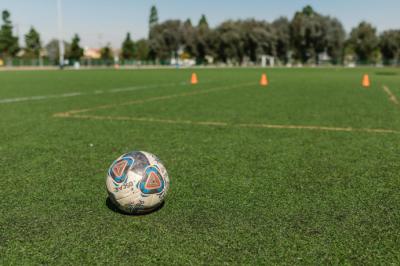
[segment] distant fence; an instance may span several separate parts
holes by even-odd
[[[95,67],[104,66],[115,66],[115,64],[122,66],[139,66],[144,65],[142,66],[161,65],[170,65],[168,61],[154,61],[148,60],[144,61],[138,60],[120,60],[116,62],[115,60],[93,59],[89,59],[85,58],[78,61],[80,66],[85,66],[89,67],[91,66]],[[0,66],[7,67],[40,67],[42,66],[46,67],[51,66],[59,66],[59,61],[51,60],[47,58],[36,59],[12,58],[13,59],[0,60]],[[77,61],[69,60],[65,60],[65,66],[74,66]]]
[[[2,65],[11,67],[28,66],[51,66],[55,64],[50,60],[45,58],[39,59],[28,59],[16,58],[12,58],[14,59],[9,59],[2,62]]]
[[[176,66],[171,64],[169,60],[164,61],[160,60],[155,61],[153,60],[120,60],[116,61],[112,59],[108,60],[100,59],[92,59],[84,58],[78,61],[80,67],[113,67],[117,65],[122,67],[159,66]],[[35,59],[15,58],[4,60],[0,60],[0,67],[55,67],[59,66],[58,61],[48,59],[48,58]],[[400,67],[400,60],[381,60],[379,61],[366,61],[348,62],[344,64],[337,64],[336,66],[386,66]],[[329,62],[325,61],[321,61],[319,65],[294,63],[290,65],[275,65],[280,67],[289,66],[305,66],[303,67],[311,66],[315,67],[316,66],[335,66]],[[76,61],[66,60],[64,65],[72,67],[76,65]],[[241,66],[239,65],[234,65],[219,63],[213,66]],[[245,67],[250,66],[255,67],[259,66],[253,63],[251,64],[241,65]],[[197,66],[203,66],[199,61]]]

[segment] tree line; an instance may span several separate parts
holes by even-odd
[[[346,32],[341,22],[336,18],[323,15],[317,12],[310,6],[306,6],[300,11],[296,12],[291,20],[285,17],[281,17],[271,22],[253,19],[241,20],[228,20],[214,28],[210,28],[204,14],[196,26],[190,21],[169,20],[161,23],[152,20],[154,9],[150,16],[150,32],[148,41],[150,58],[164,60],[176,56],[181,50],[181,55],[196,58],[197,62],[202,63],[206,61],[206,57],[211,57],[217,62],[240,64],[247,62],[256,63],[262,55],[272,56],[278,59],[281,64],[293,63],[310,64],[320,64],[322,60],[327,61],[332,64],[339,64],[347,62],[357,62],[361,64],[376,64],[382,62],[389,64],[400,63],[400,30],[388,30],[378,35],[377,29],[369,23],[364,21],[352,29],[350,33]]]
[[[329,63],[334,64],[342,64],[348,62],[353,62],[369,64],[396,64],[400,63],[400,29],[387,30],[379,34],[374,26],[367,22],[362,21],[347,34],[342,24],[337,18],[326,16],[317,12],[310,6],[306,6],[300,11],[296,12],[291,20],[285,17],[281,17],[271,22],[253,19],[239,20],[228,20],[213,28],[209,26],[205,15],[194,25],[189,18],[185,21],[177,20],[170,20],[159,22],[157,9],[154,5],[150,10],[149,23],[149,33],[147,38],[134,41],[128,32],[117,56],[123,60],[132,60],[162,62],[168,62],[171,58],[190,59],[195,59],[198,64],[217,63],[225,63],[239,65],[247,63],[257,63],[262,55],[273,57],[282,65],[290,63],[313,64]],[[41,56],[41,51],[46,50],[45,56],[57,60],[58,56],[58,45],[57,40],[52,40],[44,48],[39,34],[33,26],[25,36],[25,47],[19,47],[18,37],[13,35],[13,28],[9,11],[3,11],[0,32],[0,58],[5,59],[14,57],[23,50],[23,56],[27,58],[37,58]],[[83,55],[83,50],[80,45],[80,38],[76,33],[70,42],[65,42],[66,52],[66,57],[72,61],[79,61]],[[112,48],[108,45],[101,49],[101,59],[106,60],[113,60],[114,56]]]

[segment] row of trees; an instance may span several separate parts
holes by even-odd
[[[173,58],[195,58],[198,63],[211,62],[209,61],[239,64],[247,62],[257,62],[261,56],[265,55],[275,57],[283,64],[292,62],[318,64],[322,61],[329,61],[334,64],[342,63],[346,61],[356,61],[362,63],[377,63],[381,61],[388,63],[398,63],[400,59],[400,30],[389,30],[382,33],[378,36],[376,28],[366,22],[362,22],[347,35],[342,24],[338,19],[320,14],[308,6],[295,14],[291,21],[283,16],[270,23],[253,19],[243,20],[228,20],[214,28],[210,27],[204,14],[197,24],[193,25],[190,19],[183,22],[179,20],[169,20],[159,23],[157,9],[153,6],[150,11],[149,24],[149,38],[134,41],[128,32],[122,45],[118,56],[125,60],[140,60],[167,61]],[[0,57],[4,59],[16,56],[19,51],[23,51],[23,56],[29,58],[38,58],[45,47],[47,56],[54,60],[58,59],[58,45],[55,39],[43,48],[39,33],[32,27],[25,36],[25,46],[22,50],[18,44],[18,37],[13,35],[13,28],[9,11],[2,11],[2,18],[3,22],[0,29]],[[72,61],[80,60],[83,55],[79,36],[75,35],[70,43],[65,43],[66,49],[66,57]],[[101,49],[101,59],[112,60],[114,56],[112,48],[108,45]]]
[[[0,29],[0,59],[7,59],[15,57],[19,53],[21,53],[22,57],[30,59],[37,59],[45,54],[45,56],[54,61],[58,60],[59,54],[58,40],[55,39],[51,41],[43,48],[39,32],[33,27],[24,35],[25,47],[19,47],[19,42],[18,37],[13,35],[13,25],[10,18],[10,14],[6,9],[2,13],[2,20],[3,22]],[[80,38],[76,33],[70,42],[63,42],[66,49],[66,57],[72,61],[78,61],[82,58],[84,51],[80,44]],[[114,57],[111,47],[108,45],[101,49],[101,59],[112,60]],[[42,53],[44,49],[47,53]]]
[[[314,11],[311,6],[306,6],[302,11],[296,12],[292,20],[282,17],[277,19],[271,23],[252,19],[245,20],[227,21],[213,29],[209,27],[204,15],[197,25],[193,26],[190,20],[183,22],[176,20],[169,20],[162,23],[154,23],[150,24],[149,47],[149,56],[153,59],[167,59],[183,51],[185,55],[196,58],[199,62],[203,62],[208,55],[221,62],[229,62],[241,64],[246,61],[256,62],[263,55],[274,56],[283,64],[291,62],[319,64],[321,60],[327,60],[334,64],[342,63],[346,61],[356,61],[360,63],[377,63],[383,60],[386,63],[400,62],[400,30],[388,30],[378,36],[376,28],[366,22],[362,22],[347,34],[341,22],[336,18],[325,16]]]

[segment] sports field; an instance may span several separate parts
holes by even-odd
[[[267,69],[269,87],[261,87],[258,83],[263,69],[198,69],[199,85],[188,84],[192,70],[97,70],[75,71],[0,72],[0,210],[0,264],[125,264],[129,265],[158,264],[308,264],[397,264],[400,259],[400,69],[382,68],[348,69],[342,68],[310,69]],[[144,150],[158,155],[167,167],[171,180],[171,186],[165,206],[150,215],[128,216],[115,211],[107,201],[105,179],[108,167],[119,155],[134,150]],[[367,89],[360,87],[363,73],[370,74],[372,86]]]

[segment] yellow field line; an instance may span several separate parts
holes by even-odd
[[[394,104],[396,105],[400,105],[400,104],[397,98],[389,88],[390,87],[384,86],[382,87],[384,91],[385,91],[388,96],[390,101]]]
[[[126,121],[147,122],[152,122],[170,124],[187,124],[198,125],[219,126],[228,126],[228,123],[222,122],[214,122],[210,121],[206,122],[196,122],[188,120],[173,120],[169,119],[147,118],[130,117],[126,116],[108,116],[90,115],[86,115],[74,114],[66,117],[77,118],[86,119],[101,120],[105,120]],[[63,116],[59,116],[57,117],[61,117]]]
[[[125,121],[146,122],[172,124],[194,125],[207,126],[231,127],[250,128],[284,129],[308,130],[323,131],[350,132],[382,133],[389,133],[400,134],[400,131],[389,129],[379,129],[363,128],[341,127],[314,126],[300,125],[279,125],[259,123],[247,124],[231,124],[226,122],[212,121],[202,121],[180,120],[167,119],[149,118],[142,118],[123,116],[106,116],[90,115],[72,114],[64,117],[82,119],[105,120],[118,121]],[[61,115],[56,117],[62,117]]]
[[[202,121],[180,120],[167,119],[149,118],[142,118],[126,116],[87,115],[81,114],[83,113],[96,110],[105,109],[127,105],[140,104],[149,102],[167,100],[177,98],[203,94],[208,94],[208,93],[244,87],[245,86],[254,85],[254,83],[246,83],[237,85],[225,86],[211,89],[199,90],[178,94],[154,97],[150,98],[130,101],[117,104],[113,104],[97,106],[92,108],[72,110],[65,112],[53,114],[54,117],[65,117],[81,119],[106,120],[132,121],[141,122],[149,122],[169,124],[179,124],[190,125],[211,126],[230,127],[251,128],[283,129],[311,130],[324,131],[349,132],[385,133],[391,133],[400,134],[400,131],[389,129],[354,128],[350,127],[337,127],[319,126],[297,125],[279,125],[259,123],[245,124],[242,123],[238,124],[231,124],[226,122],[212,121]],[[400,105],[395,95],[390,91],[388,87],[384,86],[383,89],[389,95],[389,99],[395,104]]]
[[[400,133],[400,131],[398,131],[390,129],[377,129],[363,128],[341,127],[337,127],[317,126],[295,125],[282,125],[262,124],[238,124],[237,126],[241,127],[258,128],[280,129],[298,129],[309,130],[330,131],[349,132],[353,132],[357,131],[359,132],[378,133]]]
[[[254,83],[243,83],[245,84],[240,84],[220,87],[209,89],[200,90],[196,87],[194,87],[198,90],[185,93],[161,96],[144,99],[135,100],[121,103],[115,104],[102,105],[90,108],[83,109],[71,110],[67,112],[57,113],[52,116],[59,117],[67,117],[73,115],[101,109],[108,109],[128,105],[140,104],[149,102],[167,100],[176,98],[185,97],[196,95],[207,94],[213,92],[228,90],[244,87],[245,86],[254,85]]]

